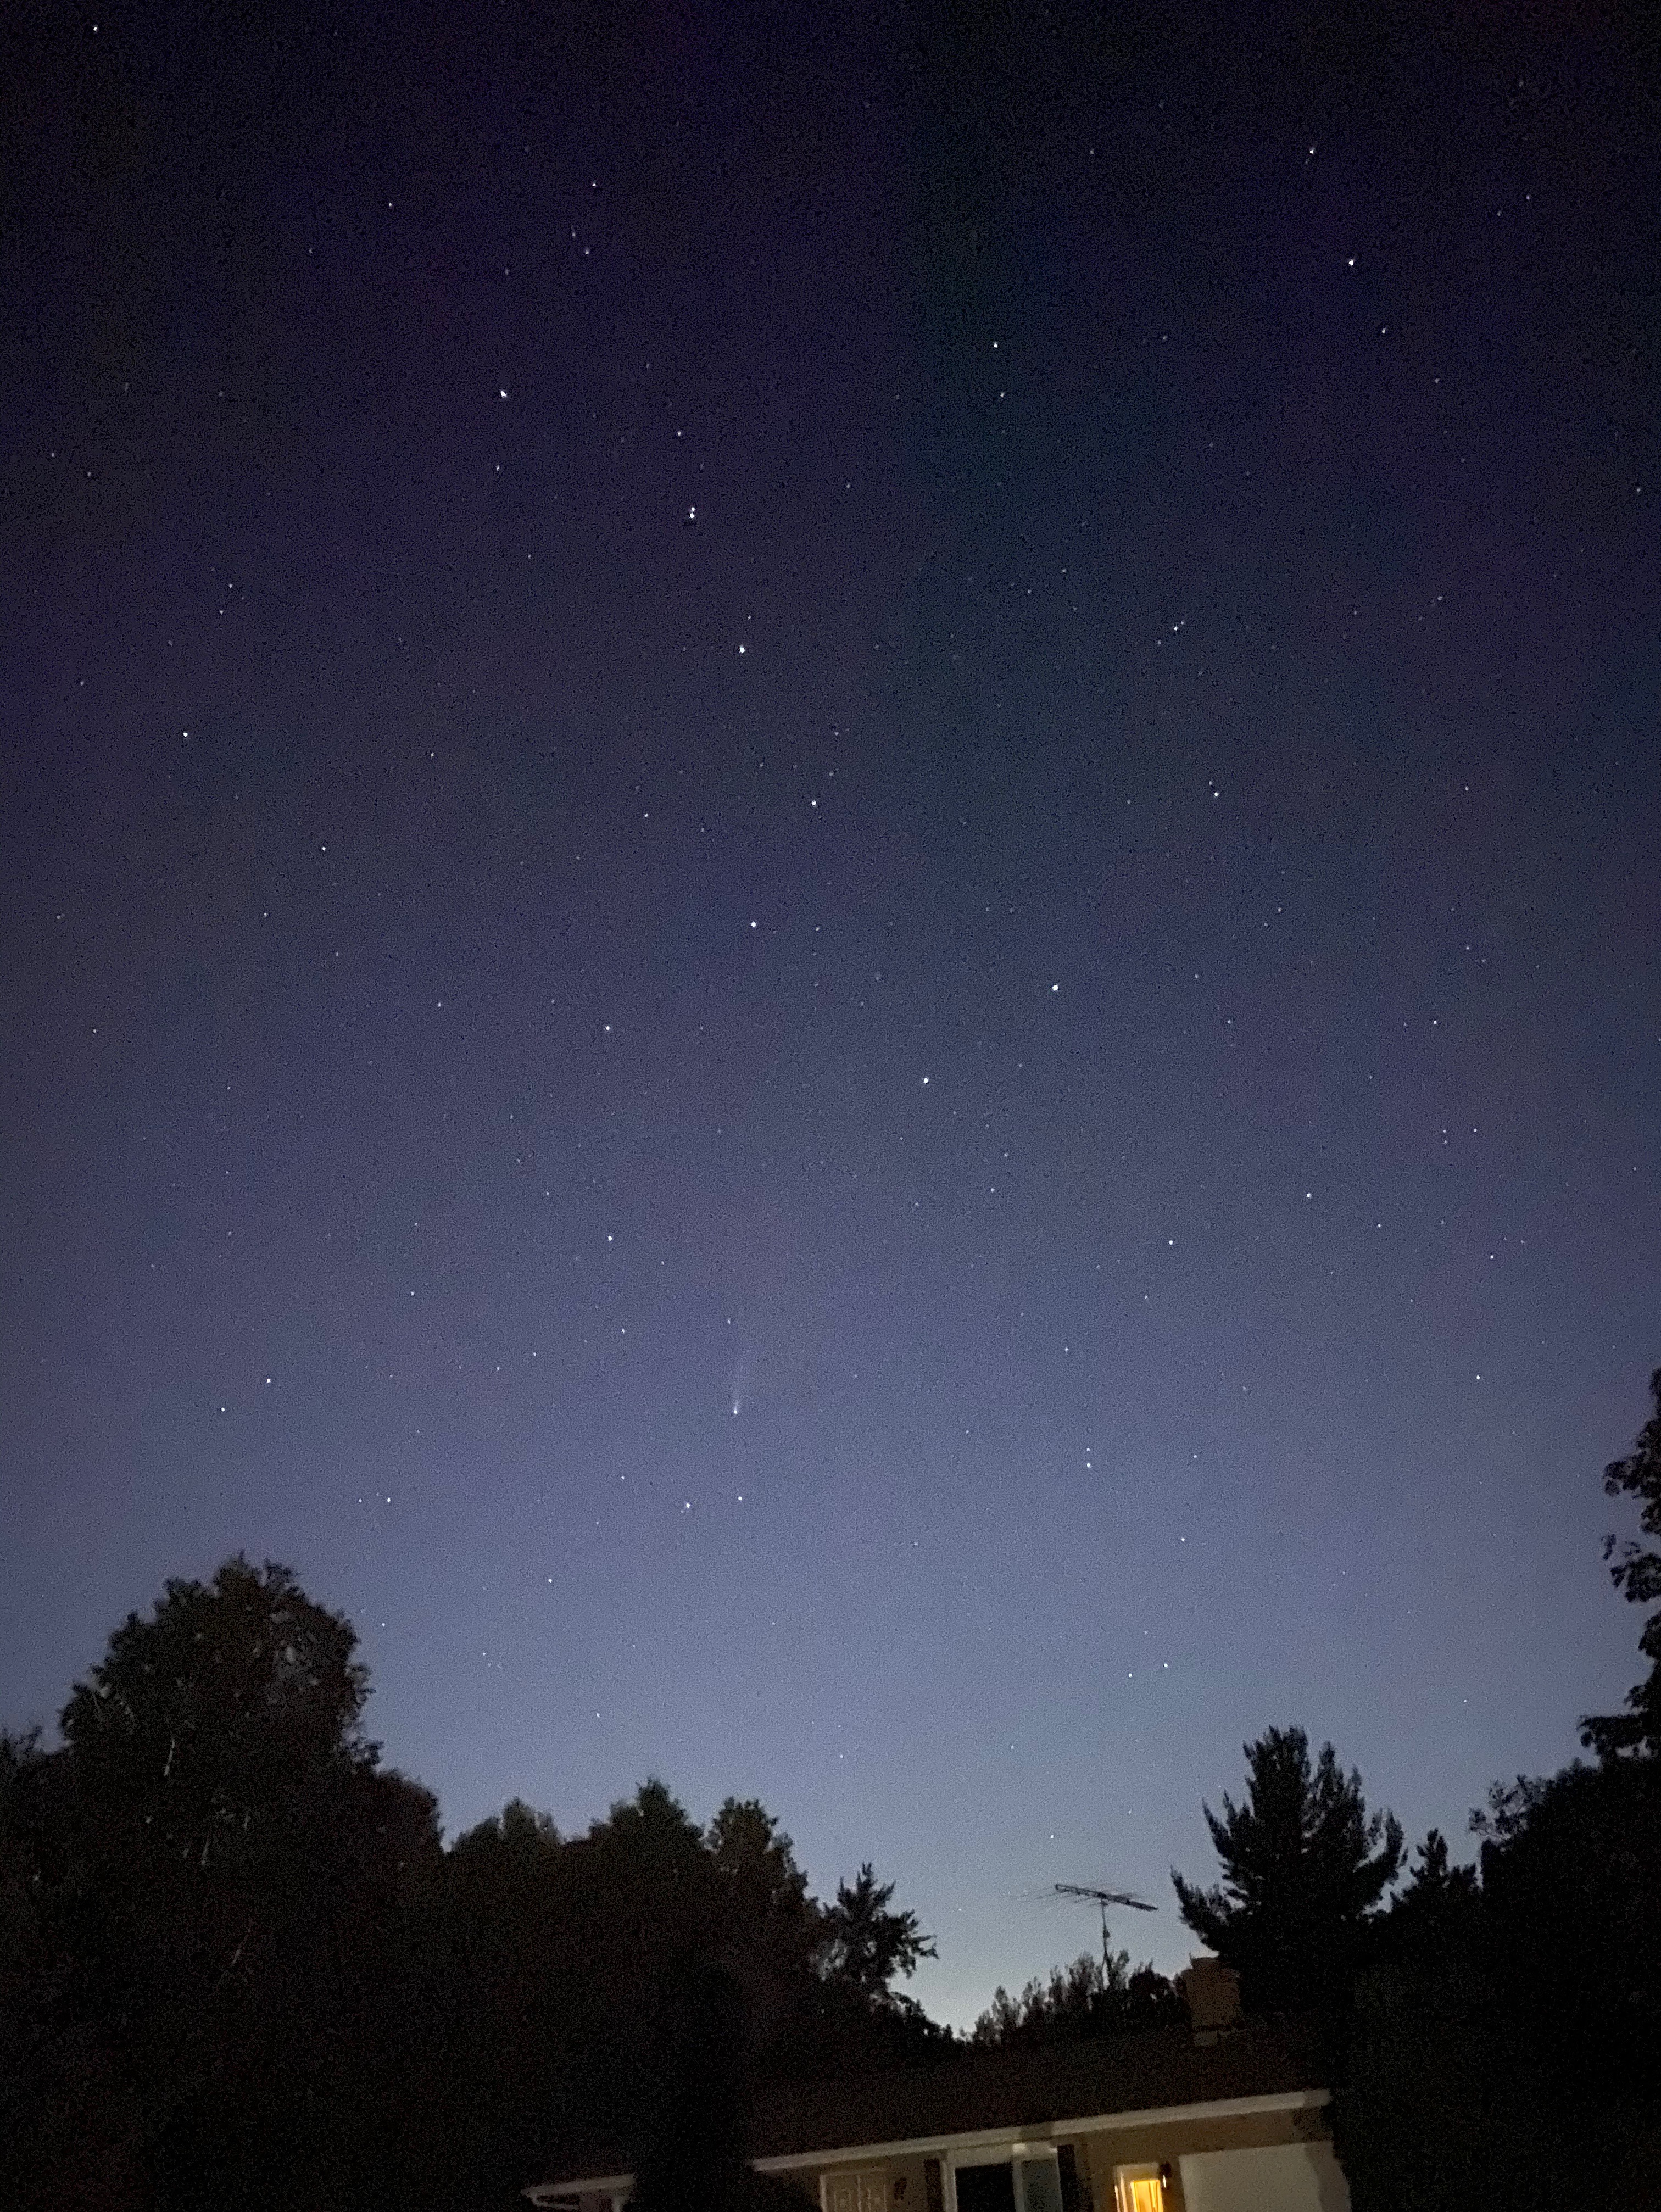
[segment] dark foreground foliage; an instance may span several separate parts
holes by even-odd
[[[1650,1662],[1649,1674],[1628,1692],[1623,1713],[1582,1717],[1581,1742],[1604,1761],[1634,1754],[1661,1759],[1661,1544],[1620,1539],[1612,1534],[1606,1540],[1604,1553],[1615,1585],[1628,1602],[1654,1607],[1640,1634],[1640,1648]],[[1640,1534],[1646,1539],[1661,1540],[1661,1367],[1649,1378],[1652,1415],[1640,1431],[1631,1453],[1608,1463],[1603,1486],[1610,1498],[1632,1498],[1639,1505]]]
[[[173,1583],[150,1622],[131,1617],[64,1711],[62,1750],[12,1740],[0,1756],[0,2203],[24,2209],[219,2203],[228,2183],[252,2205],[323,2199],[337,2185],[362,2197],[391,2155],[389,2085],[397,2074],[395,1989],[405,1942],[403,1898],[440,1857],[433,1798],[417,1785],[383,1770],[358,1725],[367,1689],[349,1626],[306,1599],[287,1571],[237,1559],[207,1584]]]
[[[1380,1930],[1379,1959],[1359,1980],[1348,2087],[1338,2100],[1335,2131],[1358,2212],[1444,2212],[1482,2199],[1540,2209],[1594,2194],[1628,2205],[1661,2203],[1661,1760],[1632,1760],[1581,1766],[1497,1794],[1485,1819],[1481,1877],[1401,1902]]]
[[[1661,2207],[1661,1549],[1610,1535],[1604,1547],[1615,1586],[1628,1601],[1652,1607],[1639,1639],[1650,1667],[1617,1714],[1585,1717],[1580,1738],[1600,1762],[1495,1788],[1471,1826],[1482,1838],[1480,1873],[1451,1868],[1440,1838],[1427,1838],[1414,1881],[1378,1928],[1370,1964],[1358,1978],[1345,2087],[1335,2110],[1335,2135],[1358,2212],[1450,2212],[1479,2200],[1505,2203],[1524,2212],[1581,2200]],[[1641,1537],[1661,1538],[1661,1369],[1649,1381],[1652,1413],[1629,1453],[1605,1468],[1605,1494],[1637,1501]]]
[[[186,2212],[231,2202],[273,2212],[508,2206],[528,2177],[642,2154],[645,2191],[667,2200],[651,2146],[678,2142],[677,2203],[751,2202],[769,2191],[744,2168],[742,2118],[756,2068],[799,2071],[924,2055],[950,2041],[896,1985],[932,1947],[868,1865],[826,1905],[812,1899],[778,1824],[757,1802],[728,1801],[705,1831],[654,1781],[575,1838],[518,1803],[443,1850],[429,1794],[382,1765],[360,1725],[368,1687],[350,1624],[306,1598],[288,1570],[233,1559],[208,1583],[172,1582],[150,1618],[130,1617],[64,1710],[62,1748],[0,1736],[0,2202],[11,2212]]]

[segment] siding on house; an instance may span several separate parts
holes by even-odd
[[[1253,2022],[1202,2044],[1177,2028],[1036,2051],[974,2054],[900,2072],[770,2087],[757,2095],[749,2130],[754,2166],[796,2183],[826,2212],[1117,2212],[1120,2170],[1141,2167],[1159,2175],[1159,2212],[1348,2212],[1348,2190],[1330,2147],[1326,2094],[1307,2047],[1295,2037]],[[536,2185],[524,2192],[532,2202],[575,2212],[618,2212],[632,2187],[631,2159],[596,2160],[579,2179]]]

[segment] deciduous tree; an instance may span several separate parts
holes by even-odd
[[[1630,1602],[1655,1607],[1640,1634],[1640,1649],[1651,1663],[1649,1675],[1627,1692],[1627,1711],[1617,1715],[1584,1716],[1580,1723],[1581,1742],[1603,1760],[1628,1756],[1661,1757],[1661,1548],[1610,1535],[1605,1540],[1604,1553],[1615,1585]],[[1603,1485],[1610,1498],[1631,1497],[1639,1502],[1640,1531],[1645,1537],[1661,1540],[1661,1367],[1650,1376],[1652,1416],[1640,1431],[1630,1454],[1607,1465]]]
[[[386,2132],[400,1894],[407,1876],[439,1849],[433,1799],[380,1765],[360,1724],[368,1687],[350,1624],[307,1598],[289,1570],[236,1558],[206,1582],[173,1580],[149,1618],[131,1614],[63,1709],[63,1747],[18,1773],[13,1844],[26,1852],[34,1923],[33,2079],[41,2112],[86,2108],[95,2136],[107,2111],[123,2115],[89,2201],[178,2206],[268,2201],[279,2177],[290,2202],[310,2192],[350,2206],[373,2194]],[[73,2191],[81,2154],[69,2141],[70,2164],[45,2143],[44,2203]]]

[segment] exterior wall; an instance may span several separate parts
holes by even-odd
[[[1183,2156],[1180,2169],[1188,2212],[1350,2212],[1348,2186],[1329,2142],[1310,2142]]]
[[[1190,2119],[1148,2126],[1126,2126],[1077,2138],[1080,2181],[1087,2175],[1093,2212],[1115,2212],[1115,2168],[1125,2166],[1165,2163],[1172,2170],[1166,2201],[1170,2212],[1203,2212],[1203,2207],[1189,2208],[1184,2192],[1182,2161],[1184,2156],[1304,2143],[1325,2144],[1330,2136],[1324,2107],[1308,2107],[1292,2111]],[[1329,2207],[1323,2201],[1322,2212],[1348,2212],[1347,2191],[1342,2205]]]
[[[817,2204],[828,2203],[820,2185],[826,2174],[839,2175],[882,2173],[886,2182],[886,2212],[928,2212],[925,2160],[922,2155],[884,2157],[879,2155],[868,2160],[827,2161],[822,2168],[794,2171],[783,2178],[801,2187]]]
[[[1165,2170],[1164,2212],[1349,2212],[1347,2185],[1331,2150],[1324,2090],[1276,2090],[1103,2115],[1088,2122],[1050,2118],[1019,2129],[995,2124],[808,2154],[774,2154],[757,2160],[758,2169],[794,2185],[819,2212],[958,2212],[952,2171],[1002,2164],[1015,2152],[1024,2154],[1012,2178],[1014,2207],[1045,2212],[1116,2212],[1115,2169]],[[619,2174],[535,2185],[525,2193],[548,2212],[625,2212],[634,2177]],[[966,2200],[967,2212],[992,2212],[1013,2193],[980,2185]],[[969,2117],[977,2100],[958,2099],[955,2116]],[[1048,2154],[1062,2154],[1058,2174]],[[1028,2150],[1038,2158],[1037,2166],[1024,2163]]]
[[[1078,2136],[1062,2127],[1034,2128],[1027,2140],[1074,2144],[1082,2212],[1115,2212],[1115,2168],[1163,2163],[1171,2170],[1166,2212],[1209,2212],[1226,2201],[1232,2167],[1189,2167],[1199,2178],[1196,2205],[1188,2203],[1183,2161],[1209,2154],[1308,2145],[1314,2157],[1290,2162],[1310,2171],[1305,2185],[1275,2184],[1280,2193],[1262,2194],[1277,2160],[1262,2160],[1257,2185],[1262,2212],[1276,2212],[1288,2186],[1287,2212],[1348,2212],[1348,2192],[1330,2149],[1327,2114],[1322,2106],[1186,2119],[1146,2125],[1127,2125]],[[788,2177],[822,2206],[830,2203],[820,2186],[826,2177],[883,2176],[885,2185],[884,2212],[929,2212],[924,2156],[885,2156],[879,2151],[864,2160],[827,2159],[823,2165],[793,2171]],[[611,2212],[611,2206],[585,2204],[581,2212]],[[1237,2172],[1248,2176],[1260,2162],[1245,2161]]]

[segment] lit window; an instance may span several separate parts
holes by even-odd
[[[1117,2212],[1166,2212],[1167,2198],[1160,2167],[1155,2165],[1116,2168],[1116,2198]]]

